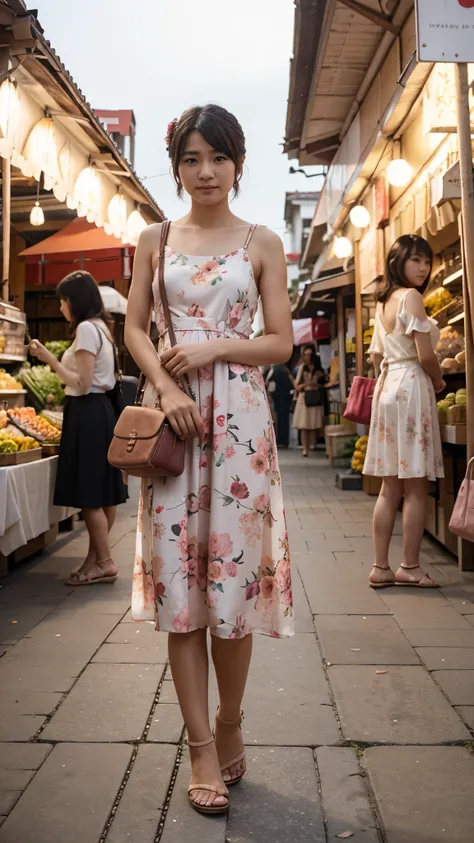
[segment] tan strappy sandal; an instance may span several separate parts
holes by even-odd
[[[423,575],[419,580],[412,574],[408,574],[409,580],[396,580],[395,584],[400,587],[406,587],[432,589],[440,588],[440,584],[435,582],[429,575],[424,573],[420,565],[408,566],[402,563],[400,566],[401,569],[407,571],[416,570],[420,569]]]
[[[216,788],[207,784],[191,783],[188,789],[188,796],[191,806],[198,812],[204,814],[223,814],[228,812],[229,808],[228,792],[227,787],[223,788]],[[217,797],[222,796],[227,799],[227,804],[215,806],[211,803],[210,805],[203,805],[196,802],[191,798],[191,794],[196,791],[204,791],[212,793]],[[199,742],[187,741],[188,746],[197,748],[206,746],[214,742],[214,735],[206,740]]]
[[[374,589],[378,589],[390,587],[396,585],[395,575],[393,575],[393,580],[382,581],[378,582],[372,582],[369,576],[369,583],[370,587]],[[384,570],[390,570],[390,569],[379,565],[374,563],[372,567],[377,569]]]
[[[220,768],[223,775],[224,782],[227,787],[232,787],[239,783],[245,774],[246,772],[246,751],[245,748],[236,757],[229,761],[226,761]],[[218,710],[215,717],[223,724],[227,726],[237,726],[241,727],[242,722],[244,718],[244,714],[242,710],[238,720],[234,721],[225,721],[220,715]],[[240,763],[240,762],[244,762],[242,771],[239,775],[234,777],[226,776],[225,774],[231,767]]]

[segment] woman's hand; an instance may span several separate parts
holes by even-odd
[[[192,370],[200,369],[210,365],[216,361],[218,354],[218,340],[210,340],[206,342],[187,344],[179,344],[167,350],[160,354],[160,361],[162,365],[175,380],[179,380],[185,374]]]
[[[33,356],[37,358],[41,361],[50,364],[51,362],[51,358],[55,356],[40,342],[37,340],[33,340],[29,346],[29,353]]]
[[[433,381],[434,390],[436,394],[443,392],[446,388],[446,382],[442,378],[438,381]]]
[[[306,389],[306,385],[304,384],[299,384],[295,386],[295,390],[298,392],[304,391]]]
[[[204,434],[204,424],[196,403],[178,387],[170,383],[170,387],[166,387],[161,393],[160,398],[161,407],[176,434],[182,439],[193,438],[198,438],[202,441]]]

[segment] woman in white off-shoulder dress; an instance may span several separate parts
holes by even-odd
[[[368,446],[363,473],[384,478],[382,488],[374,512],[374,539],[375,559],[369,582],[375,588],[397,585],[432,588],[438,585],[420,569],[419,557],[426,516],[429,482],[444,476],[441,444],[435,395],[445,388],[439,363],[434,351],[440,335],[436,321],[426,315],[422,295],[428,284],[432,268],[433,254],[428,242],[420,237],[405,235],[396,242],[389,253],[386,279],[379,292],[373,340],[369,351],[376,370],[379,374],[374,396]],[[402,496],[404,500],[403,515],[403,561],[395,575],[390,568],[388,554],[396,515]]]

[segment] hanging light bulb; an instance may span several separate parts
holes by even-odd
[[[391,186],[396,187],[405,187],[410,181],[412,177],[412,168],[406,160],[399,158],[401,159],[394,159],[387,168],[387,177]]]
[[[127,211],[126,202],[124,196],[117,192],[110,201],[108,205],[108,221],[111,227],[113,233],[117,238],[121,238],[122,234],[127,231]]]
[[[138,210],[133,210],[130,215],[127,222],[127,237],[130,244],[136,245],[140,234],[148,225]]]
[[[60,175],[58,165],[58,160],[57,141],[55,127],[52,118],[46,117],[40,120],[32,129],[23,150],[23,156],[26,160],[32,169],[34,177],[39,181],[42,171],[53,181],[60,180]]]
[[[77,208],[78,216],[91,216],[94,220],[100,209],[100,184],[96,169],[89,165],[80,172],[75,184],[73,195],[73,202]]]
[[[39,194],[40,184],[38,181],[37,192],[37,198],[35,203],[31,210],[30,215],[30,223],[34,226],[39,226],[43,225],[45,220],[43,211],[40,205],[39,200]]]
[[[350,212],[350,219],[353,225],[357,228],[363,228],[367,227],[370,223],[370,215],[368,211],[365,207],[361,205],[357,205],[352,208]]]
[[[350,240],[346,237],[336,237],[334,243],[334,253],[336,257],[340,259],[344,259],[350,257],[352,253],[352,244]]]
[[[6,79],[0,86],[0,127],[3,137],[12,139],[18,126],[20,117],[20,102],[19,93],[17,87],[10,79]]]

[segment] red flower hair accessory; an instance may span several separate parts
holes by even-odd
[[[164,140],[166,145],[167,150],[169,150],[170,144],[171,144],[172,136],[176,128],[176,126],[178,121],[176,117],[175,119],[171,121],[168,125],[167,129],[167,133]]]

